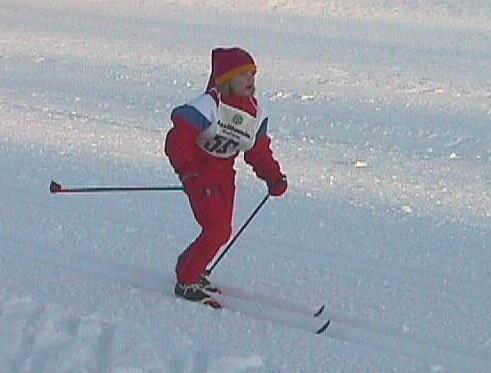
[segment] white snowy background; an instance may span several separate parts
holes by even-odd
[[[27,372],[489,372],[491,368],[491,5],[489,0],[368,1],[254,0],[180,1],[0,0],[0,372]],[[172,294],[174,260],[199,231],[182,192],[70,195],[52,195],[47,188],[52,178],[68,186],[159,186],[179,183],[161,149],[172,108],[201,93],[207,81],[212,47],[238,45],[250,50],[259,63],[258,94],[269,114],[275,152],[289,178],[290,190],[285,198],[270,200],[213,273],[216,281],[231,287],[311,308],[324,302],[333,324],[324,336],[226,310],[215,311],[176,299]],[[235,227],[240,226],[267,191],[240,158]]]

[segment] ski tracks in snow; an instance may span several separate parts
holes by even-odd
[[[491,357],[488,345],[481,344],[476,340],[471,340],[471,336],[475,335],[472,330],[476,328],[474,318],[455,308],[453,312],[459,314],[458,321],[464,319],[469,325],[453,323],[447,314],[440,316],[440,325],[435,325],[426,320],[427,315],[420,313],[417,320],[415,315],[404,311],[394,320],[394,316],[384,321],[385,316],[376,312],[376,304],[366,309],[360,301],[352,304],[353,309],[349,311],[338,309],[334,302],[324,299],[328,305],[323,315],[332,321],[326,334],[330,338],[365,347],[373,351],[403,356],[424,366],[430,371],[454,372],[469,371],[482,372],[489,371],[491,367]],[[400,297],[406,297],[406,293],[416,292],[424,295],[435,303],[441,301],[451,307],[450,299],[457,303],[467,301],[476,292],[474,301],[481,300],[481,307],[485,307],[489,303],[487,297],[477,297],[482,289],[470,289],[468,294],[463,293],[467,284],[449,281],[447,287],[440,288],[437,275],[426,274],[425,278],[417,277],[402,286],[401,279],[405,279],[404,268],[400,268],[399,280],[393,278]],[[360,281],[374,281],[377,286],[383,287],[386,276],[390,277],[397,269],[388,270],[375,267],[370,271],[367,264],[359,263],[361,270],[355,272],[362,277]],[[280,298],[271,299],[265,294],[246,294],[242,295],[247,298],[257,298],[277,307],[283,307],[307,314],[309,308]],[[338,277],[350,276],[339,268],[357,268],[357,260],[353,258],[351,266],[334,266],[331,270]],[[306,299],[319,299],[318,290],[308,287],[302,289]],[[437,332],[433,327],[443,328],[445,325],[448,330],[445,335]],[[479,322],[485,329],[486,315],[482,312],[482,318]],[[484,338],[486,331],[482,330],[480,337]],[[436,308],[427,312],[439,312]],[[280,297],[284,296],[284,292],[280,291]],[[482,309],[474,311],[479,314]],[[303,272],[298,267],[296,271]]]
[[[358,319],[349,319],[336,316],[332,316],[333,321],[327,333],[331,337],[339,340],[361,345],[372,349],[404,356],[412,360],[417,361],[432,371],[465,371],[471,367],[474,372],[488,371],[490,362],[486,356],[486,352],[480,352],[474,351],[470,348],[459,347],[436,340],[424,340],[421,338],[410,337],[385,326],[374,327],[373,323]]]
[[[2,311],[0,318],[0,340],[9,342],[0,345],[0,364],[5,372],[58,372],[85,371],[104,372],[108,371],[112,360],[111,353],[116,325],[96,318],[75,316],[63,311],[58,306],[38,304],[30,296],[3,299],[1,303]]]
[[[149,320],[145,321],[133,315],[132,310],[114,309],[112,313],[97,305],[94,311],[80,311],[75,303],[72,310],[57,302],[55,292],[51,295],[33,286],[29,287],[24,280],[17,277],[17,286],[25,290],[16,292],[11,296],[0,290],[0,341],[12,341],[8,344],[0,344],[0,364],[2,373],[27,372],[72,372],[77,371],[100,372],[170,372],[181,373],[256,372],[264,368],[262,356],[254,353],[238,353],[234,351],[225,351],[202,345],[194,341],[191,333],[170,315],[167,308],[154,309],[156,304],[148,305],[147,313],[152,311],[159,317],[148,316]],[[73,255],[68,257],[52,251],[28,249],[34,246],[18,236],[15,246],[7,245],[3,248],[1,258],[14,270],[29,262],[45,273],[52,273],[50,282],[62,284],[70,278],[79,278],[82,293],[86,291],[84,283],[96,284],[99,292],[110,294],[115,285],[123,288],[123,294],[115,295],[130,303],[133,296],[139,302],[145,302],[147,293],[160,305],[159,299],[173,299],[171,277],[121,264],[97,261]],[[144,313],[141,304],[130,305],[119,303],[118,308],[133,308]],[[18,293],[33,291],[32,295],[18,297]],[[204,313],[213,318],[213,314],[203,308]],[[73,297],[81,290],[72,289]],[[98,294],[94,299],[104,302]]]
[[[79,316],[63,310],[59,306],[52,304],[40,304],[29,296],[21,297],[17,296],[11,297],[4,295],[0,297],[0,341],[9,343],[0,343],[0,361],[1,371],[6,373],[25,372],[162,372],[189,373],[236,372],[250,371],[262,366],[262,358],[257,355],[244,356],[216,353],[209,350],[189,348],[182,348],[180,341],[176,341],[175,353],[164,346],[156,349],[155,334],[145,328],[120,320],[105,320],[96,316]]]
[[[129,321],[113,320],[108,321],[97,317],[82,317],[68,316],[55,307],[36,305],[32,300],[23,298],[0,303],[1,310],[0,325],[15,325],[14,329],[2,328],[0,339],[5,340],[16,330],[23,330],[22,337],[10,346],[13,350],[0,350],[0,361],[9,356],[16,356],[13,360],[5,361],[12,371],[29,370],[33,366],[45,366],[48,372],[54,361],[63,360],[68,372],[76,364],[100,371],[112,371],[123,366],[118,364],[120,357],[133,350],[141,351],[152,346],[152,339],[145,335],[145,327],[133,325]],[[404,327],[340,312],[328,307],[323,317],[333,320],[325,335],[335,340],[357,345],[376,352],[399,355],[423,365],[430,371],[463,371],[471,367],[473,371],[488,371],[490,364],[489,355],[487,351],[426,336],[408,332]],[[102,286],[106,283],[113,283],[134,288],[138,292],[159,292],[167,298],[171,297],[172,277],[117,264],[96,262],[82,258],[63,258],[52,254],[41,258],[37,253],[18,250],[15,255],[20,259],[24,252],[27,259],[37,261],[49,266],[79,275],[91,281],[100,281]],[[215,371],[213,367],[222,367],[225,361],[233,362],[234,370],[238,372],[246,366],[250,369],[262,367],[261,356],[213,356],[212,352],[198,349],[186,357],[170,355],[166,352],[157,353],[154,346],[149,352],[158,360],[150,363],[175,372],[197,372],[196,367],[201,366],[204,358],[208,367],[204,372]],[[256,313],[246,313],[250,317],[265,322],[278,321],[276,317],[268,318],[269,311],[282,311],[282,316],[290,312],[291,319],[279,323],[290,328],[299,329],[294,314],[303,315],[304,320],[311,310],[307,305],[257,292],[228,287],[233,300],[249,302],[257,302]],[[162,355],[167,356],[166,361],[159,361]],[[3,253],[15,254],[10,250]]]
[[[328,337],[387,353],[397,354],[416,361],[425,366],[431,371],[464,371],[470,367],[475,371],[487,371],[490,365],[489,356],[486,350],[455,344],[438,339],[408,333],[407,327],[400,327],[396,325],[345,314],[328,308],[321,316],[326,319],[330,318],[332,322],[325,334]],[[229,292],[233,298],[237,297],[250,302],[256,302],[265,306],[262,313],[258,307],[255,317],[263,320],[275,322],[281,319],[281,315],[274,317],[268,318],[269,313],[273,310],[277,309],[304,316],[297,320],[293,317],[283,317],[283,324],[287,326],[310,331],[319,323],[313,319],[308,319],[313,313],[314,308],[283,298],[274,297],[264,294],[231,287],[225,287],[225,291]]]

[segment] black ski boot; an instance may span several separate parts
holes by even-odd
[[[220,304],[212,298],[208,290],[207,290],[200,284],[190,284],[176,283],[174,291],[176,296],[181,297],[187,300],[191,301],[205,304],[210,306],[214,308],[221,308]]]
[[[216,293],[220,294],[221,292],[219,288],[212,284],[207,275],[203,275],[201,279],[200,284],[204,290],[210,293]]]

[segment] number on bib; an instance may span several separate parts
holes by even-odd
[[[233,152],[233,150],[239,146],[239,143],[236,141],[223,136],[217,135],[212,140],[205,143],[204,147],[210,152],[220,154],[227,154]]]

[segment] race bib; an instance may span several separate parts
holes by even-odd
[[[239,152],[248,150],[252,148],[255,141],[255,137],[260,125],[260,120],[241,110],[220,102],[218,109],[218,116],[217,120],[198,136],[198,145],[208,153],[220,158],[226,158],[234,156]]]

